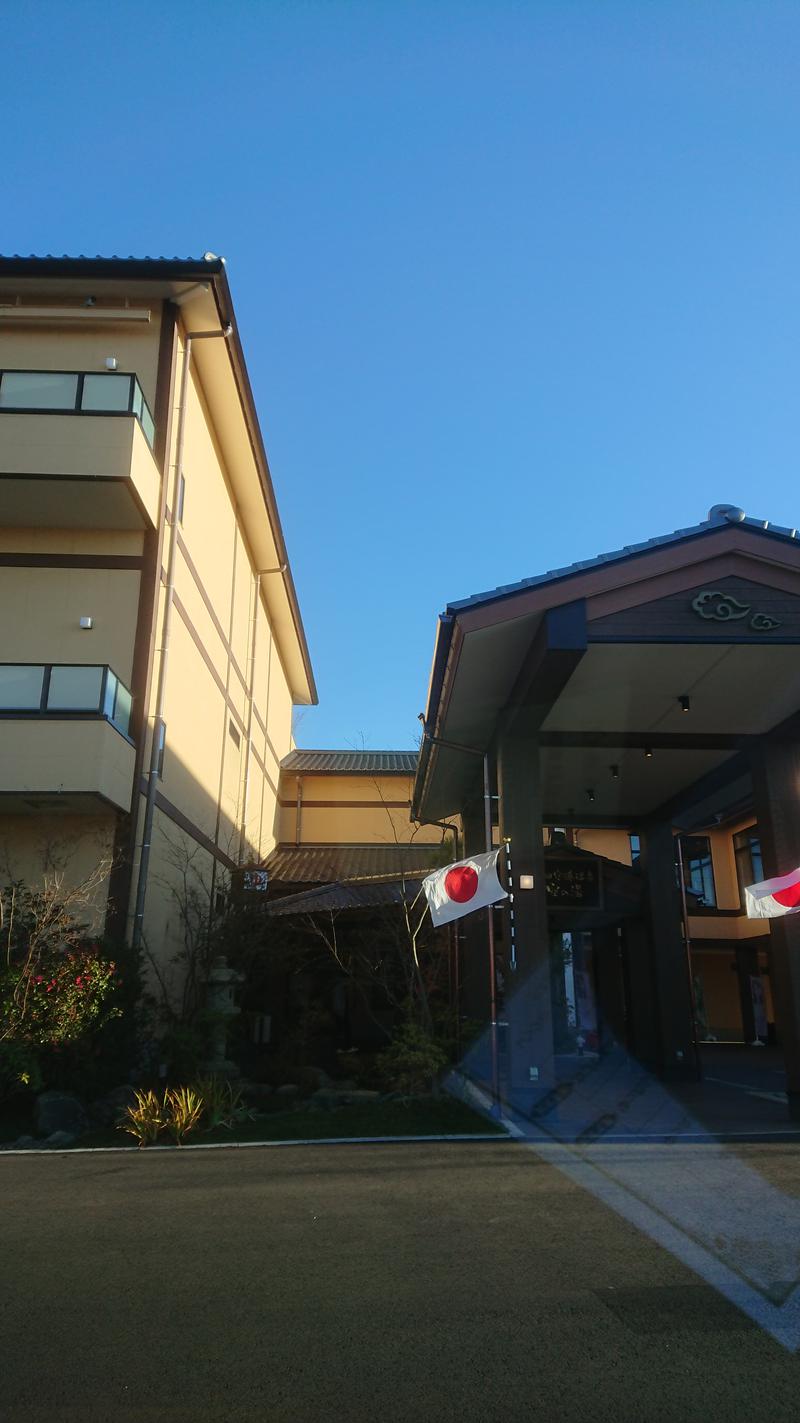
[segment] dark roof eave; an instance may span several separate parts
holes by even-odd
[[[267,456],[239,333],[226,268],[222,262],[219,272],[215,274],[213,289],[221,324],[231,323],[232,335],[228,344],[238,389],[242,399],[242,407],[265,501],[275,538],[279,563],[285,563],[284,583],[301,652],[301,656],[309,687],[310,705],[318,705],[319,699],[297,595],[294,583]]]

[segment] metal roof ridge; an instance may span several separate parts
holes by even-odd
[[[655,548],[704,535],[722,528],[742,525],[770,537],[797,542],[799,530],[773,524],[768,520],[756,519],[731,506],[715,506],[715,509],[731,508],[732,517],[717,514],[695,525],[686,527],[637,543],[596,555],[592,558],[577,561],[507,584],[448,603],[446,613],[453,614],[475,605],[514,594],[532,586],[558,580],[609,563],[620,561]]]

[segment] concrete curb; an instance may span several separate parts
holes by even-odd
[[[144,1149],[133,1146],[26,1148],[0,1150],[0,1157],[25,1156],[39,1157],[70,1156],[80,1154],[109,1154],[132,1153],[137,1155],[167,1152],[184,1154],[188,1152],[302,1146],[360,1145],[405,1143],[454,1142],[508,1143],[510,1138],[505,1132],[485,1133],[359,1137],[310,1138],[271,1140],[247,1142],[194,1143],[183,1146],[150,1146]]]

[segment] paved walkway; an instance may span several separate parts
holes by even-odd
[[[525,1146],[504,1143],[297,1148],[166,1155],[8,1157],[0,1159],[2,1291],[0,1407],[10,1423],[205,1422],[317,1423],[444,1422],[665,1423],[763,1418],[796,1423],[800,1390],[800,1360],[667,1247],[558,1165]],[[800,1149],[783,1145],[737,1149],[736,1159],[787,1202],[798,1189]],[[699,1164],[708,1147],[635,1147],[640,1187],[651,1189],[677,1153],[684,1164],[686,1200],[708,1190]],[[621,1151],[599,1142],[595,1155]]]

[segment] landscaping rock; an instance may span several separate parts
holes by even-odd
[[[86,1110],[78,1098],[68,1093],[53,1091],[42,1093],[37,1099],[35,1107],[35,1128],[38,1136],[47,1137],[58,1131],[66,1131],[78,1136],[86,1131],[89,1124]]]
[[[334,1088],[321,1088],[312,1094],[310,1101],[321,1108],[334,1109],[343,1106],[362,1105],[380,1100],[381,1094],[377,1091],[353,1088],[344,1088],[340,1085]]]
[[[130,1084],[124,1084],[105,1094],[90,1105],[89,1110],[90,1121],[98,1126],[107,1127],[117,1125],[123,1118],[126,1108],[136,1103],[135,1090]]]
[[[300,1092],[300,1087],[296,1084],[287,1083],[279,1086],[275,1089],[275,1096],[289,1099],[298,1096]]]
[[[254,1083],[248,1082],[242,1084],[242,1091],[245,1101],[250,1104],[257,1106],[262,1102],[273,1095],[274,1090],[271,1084],[263,1083]]]
[[[67,1147],[72,1145],[76,1139],[75,1135],[69,1132],[63,1131],[56,1131],[49,1136],[44,1143],[44,1147],[57,1149]]]

